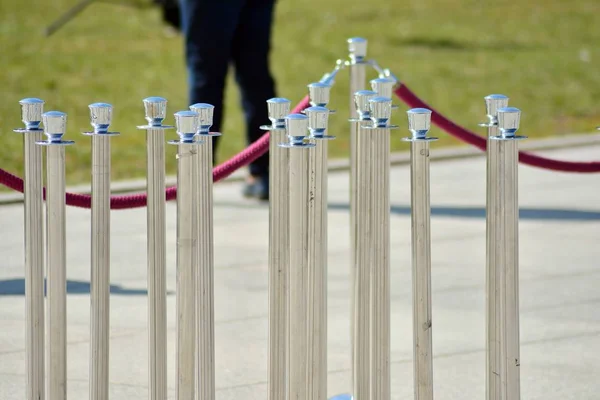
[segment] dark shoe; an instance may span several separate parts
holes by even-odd
[[[255,197],[256,197],[260,200],[269,200],[269,177],[267,176],[261,176],[256,182],[255,193]]]
[[[263,176],[261,177],[252,178],[248,181],[247,181],[243,189],[243,196],[247,198],[256,198],[260,200],[269,200],[269,180],[268,176]]]

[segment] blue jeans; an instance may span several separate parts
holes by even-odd
[[[275,84],[269,66],[270,41],[275,0],[180,0],[182,32],[185,39],[185,55],[188,72],[189,96],[190,104],[201,102],[215,105],[213,131],[220,131],[222,125],[224,89],[228,68],[231,62],[235,70],[235,79],[241,91],[242,105],[245,115],[247,144],[255,141],[264,133],[259,126],[269,123],[266,100],[275,97]],[[251,176],[268,176],[269,158],[267,153],[249,165]],[[215,153],[219,140],[213,140]],[[224,138],[235,133],[224,133]]]

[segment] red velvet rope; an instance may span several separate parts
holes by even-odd
[[[426,108],[432,110],[432,122],[451,135],[485,152],[487,145],[487,140],[473,132],[454,123],[436,111],[412,92],[404,83],[395,92],[398,97],[409,106],[415,108]],[[562,172],[591,173],[600,172],[600,162],[593,161],[589,162],[578,162],[555,160],[524,152],[519,152],[519,161],[530,166]],[[253,161],[268,151],[269,143],[269,131],[262,136],[262,137],[236,156],[213,169],[213,178],[216,182],[230,175],[235,171]],[[123,209],[145,207],[147,203],[147,194],[142,194],[119,196],[111,196],[111,209]],[[23,192],[23,180],[7,171],[0,169],[0,183],[16,191]],[[66,205],[84,208],[91,208],[91,196],[83,194],[66,193]],[[174,186],[166,188],[166,197],[167,201],[176,199],[178,189]],[[309,106],[308,95],[293,109],[292,113],[297,113]]]
[[[484,151],[486,150],[487,144],[487,140],[463,127],[457,125],[433,109],[418,97],[406,86],[403,83],[395,92],[398,97],[410,107],[415,108],[426,108],[432,111],[432,122],[443,130],[462,141],[472,145]],[[595,173],[600,172],[600,162],[595,161],[587,162],[577,162],[556,160],[543,157],[521,151],[519,154],[519,161],[530,166],[557,171],[583,173]]]
[[[252,162],[268,151],[269,145],[269,132],[266,132],[264,135],[240,153],[229,160],[217,166],[213,170],[213,178],[214,182],[222,180],[240,168]],[[111,196],[110,208],[116,210],[145,207],[147,203],[147,193],[141,193],[139,194],[129,195]],[[17,176],[10,173],[0,168],[0,183],[16,191],[23,193],[23,180]],[[91,196],[83,194],[70,193],[66,193],[66,205],[82,208],[91,208]],[[291,112],[296,114],[309,106],[309,99],[307,95]],[[167,201],[176,199],[178,189],[174,186],[166,188],[166,199]],[[43,193],[45,200],[45,187]]]

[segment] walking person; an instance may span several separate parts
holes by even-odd
[[[188,74],[189,96],[190,104],[207,103],[215,105],[213,131],[220,131],[223,119],[224,89],[229,66],[233,66],[235,73],[235,79],[240,89],[246,125],[246,141],[250,145],[265,133],[259,127],[269,120],[265,101],[275,96],[275,83],[270,70],[269,59],[271,44],[271,37],[275,0],[180,0],[181,25],[185,46],[185,57]],[[249,165],[250,175],[247,179],[243,192],[245,196],[266,200],[269,195],[269,156],[268,152]],[[218,139],[216,136],[213,140],[214,153],[216,154]]]

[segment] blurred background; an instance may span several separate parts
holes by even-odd
[[[510,96],[510,105],[523,109],[521,133],[534,138],[592,132],[600,122],[600,0],[386,0],[372,1],[330,0],[277,0],[271,61],[277,84],[277,96],[289,98],[294,104],[307,94],[306,85],[319,79],[333,68],[338,58],[347,59],[347,37],[360,36],[369,39],[368,58],[376,59],[383,68],[388,68],[426,102],[459,124],[483,134],[477,123],[485,120],[484,95],[500,93]],[[52,35],[46,37],[45,28],[79,2],[75,0],[0,0],[0,168],[22,175],[22,144],[20,135],[11,132],[21,125],[19,99],[38,96],[46,101],[45,110],[59,110],[68,113],[68,138],[77,142],[67,150],[67,181],[69,185],[89,182],[91,140],[80,132],[90,130],[88,104],[100,101],[114,105],[113,130],[123,133],[113,141],[113,179],[141,178],[145,175],[145,133],[134,128],[144,123],[142,98],[161,95],[169,100],[167,124],[173,124],[173,112],[187,108],[187,75],[184,64],[182,36],[164,21],[162,11],[152,0],[97,0]],[[238,92],[230,73],[226,95],[225,121],[218,157],[220,162],[245,148],[244,127]],[[348,157],[348,73],[341,71],[332,90],[330,107],[339,111],[330,117],[330,132],[339,138],[330,145],[330,157]],[[401,106],[392,117],[392,123],[401,125],[392,138],[393,150],[407,150],[400,138],[406,135],[406,106],[395,100]],[[432,147],[463,145],[435,128],[431,132],[443,139]],[[175,149],[168,145],[167,174],[175,174]],[[167,131],[167,139],[175,138],[175,131]],[[211,40],[211,33],[206,31],[206,40]],[[372,70],[368,79],[377,77]]]

